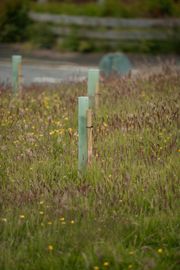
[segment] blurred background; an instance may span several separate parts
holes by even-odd
[[[127,66],[135,71],[140,69],[140,72],[149,67],[154,70],[162,64],[171,63],[180,67],[180,0],[0,0],[0,81],[11,82],[11,56],[15,54],[19,54],[23,56],[23,77],[26,84],[33,82],[60,82],[75,77],[79,80],[86,78],[88,67],[100,67],[104,65],[107,70],[117,67],[120,72]],[[123,53],[123,56],[117,52]]]
[[[180,1],[176,0],[0,0],[0,44],[11,44],[15,43],[21,45],[24,51],[31,51],[38,48],[51,49],[60,52],[79,52],[83,53],[96,52],[100,52],[121,51],[125,52],[163,54],[171,53],[180,54],[180,15]]]

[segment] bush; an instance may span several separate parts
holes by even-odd
[[[29,23],[28,14],[28,2],[25,0],[16,0],[10,1],[12,0],[1,0],[0,5],[0,41],[3,42],[17,42],[25,40],[27,36],[26,30]]]
[[[31,4],[31,8],[35,11],[40,12],[48,12],[56,14],[77,15],[81,15],[107,17],[121,17],[125,18],[132,17],[132,18],[137,17],[156,17],[169,16],[173,16],[180,17],[180,8],[177,0],[143,0],[145,1],[137,0],[105,0],[103,5],[98,5],[97,2],[91,1],[84,2],[83,0],[81,4],[78,4],[74,1],[68,0],[64,1],[58,0],[49,0],[48,2],[42,5],[42,4],[36,2]]]
[[[173,12],[173,4],[172,0],[152,0],[150,1],[149,2],[149,12],[152,17],[156,17],[171,16]]]
[[[56,39],[54,35],[51,30],[49,25],[44,23],[34,23],[36,24],[32,24],[28,29],[28,33],[29,39],[36,47],[41,48],[51,48],[54,46],[55,40]]]

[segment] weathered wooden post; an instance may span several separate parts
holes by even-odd
[[[15,94],[20,91],[22,90],[22,57],[19,55],[13,55],[12,58],[12,85],[13,93]]]
[[[89,98],[87,97],[83,97],[83,96],[78,98],[78,169],[80,173],[84,172],[87,166],[88,162],[88,141],[87,122],[87,111],[89,107]]]
[[[92,109],[95,107],[96,91],[98,88],[99,90],[99,69],[89,69],[88,72],[88,90],[89,104],[89,108]]]
[[[99,106],[99,98],[100,94],[99,87],[99,83],[98,81],[96,85],[95,96],[95,110],[97,110]]]

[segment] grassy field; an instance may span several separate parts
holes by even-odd
[[[180,117],[179,113],[180,103],[180,73],[166,67],[162,73],[153,75],[146,79],[142,77],[134,78],[129,76],[121,79],[114,78],[101,84],[100,108],[94,117],[94,151],[93,163],[84,176],[78,176],[77,169],[77,96],[86,95],[86,83],[68,84],[50,87],[46,86],[34,86],[27,88],[21,98],[11,96],[11,88],[1,85],[0,97],[0,270],[7,270],[73,270],[99,270],[112,269],[116,270],[135,269],[178,270],[180,259],[180,209],[178,200],[180,193],[180,168],[179,164],[180,154]]]

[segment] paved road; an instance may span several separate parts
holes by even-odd
[[[37,83],[58,83],[64,81],[79,81],[83,80],[87,78],[88,67],[85,63],[89,65],[89,67],[97,67],[98,65],[100,56],[93,56],[90,62],[90,55],[76,55],[70,54],[70,57],[65,56],[64,58],[57,55],[56,60],[55,58],[49,59],[46,57],[47,60],[35,58],[23,58],[23,72],[24,84]],[[176,66],[180,68],[180,57],[178,56],[171,58],[166,56],[160,59],[158,57],[146,56],[133,56],[129,57],[133,64],[135,73],[136,75],[136,71],[140,72],[146,70],[152,71],[156,71],[158,67],[167,61],[174,59]],[[7,57],[4,53],[4,56],[1,50],[0,55],[0,83],[11,83],[12,77],[12,66],[10,61],[11,57]]]
[[[88,67],[73,65],[61,64],[63,65],[58,65],[54,63],[46,62],[41,62],[43,63],[37,62],[27,62],[23,63],[23,78],[24,84],[37,83],[58,83],[64,81],[79,81],[85,79],[87,76]],[[10,62],[6,61],[1,61],[0,64],[0,83],[11,83],[12,77],[12,67]]]

